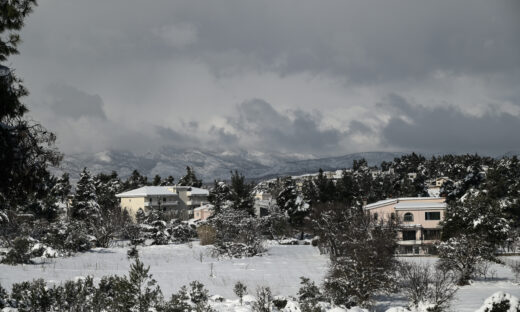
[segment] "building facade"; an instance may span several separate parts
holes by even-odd
[[[430,254],[434,252],[434,244],[440,240],[442,228],[440,222],[445,218],[446,208],[445,198],[435,197],[415,197],[413,198],[400,198],[383,200],[364,206],[364,209],[369,212],[372,217],[377,220],[383,219],[384,220],[395,219],[399,221],[400,225],[400,229],[398,235],[398,254],[419,255]]]
[[[191,217],[194,208],[202,205],[208,203],[208,197],[209,193],[207,190],[193,187],[177,186],[147,186],[121,193],[116,195],[120,200],[120,205],[122,209],[126,210],[135,222],[135,217],[138,210],[142,209],[145,214],[154,208],[166,213],[169,213],[171,217],[175,217],[183,219],[187,219]]]

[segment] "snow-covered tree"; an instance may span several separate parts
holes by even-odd
[[[231,181],[229,197],[230,204],[233,209],[239,211],[243,211],[251,216],[255,216],[254,207],[254,193],[253,195],[254,185],[251,183],[247,183],[244,176],[236,171],[231,175]]]
[[[479,264],[485,261],[492,261],[497,262],[498,260],[494,255],[494,250],[491,244],[481,239],[478,235],[472,234],[459,234],[458,236],[452,237],[446,241],[439,244],[437,248],[440,260],[440,266],[447,270],[451,270],[457,273],[458,277],[458,285],[467,285],[475,273]]]
[[[283,211],[288,215],[290,224],[294,226],[301,226],[303,222],[304,217],[308,214],[309,210],[309,204],[304,201],[301,195],[299,195],[296,189],[296,186],[293,179],[289,177],[281,181],[282,186],[279,192],[276,196],[276,202],[278,206]]]
[[[73,199],[71,209],[71,218],[78,220],[83,221],[89,224],[97,224],[101,217],[100,208],[98,202],[94,180],[86,167],[80,174],[80,178],[76,186],[76,192]]]
[[[212,204],[214,208],[213,213],[215,215],[219,213],[224,205],[227,205],[230,195],[230,190],[228,185],[224,182],[215,180],[213,188],[210,190],[208,200]]]
[[[191,167],[187,166],[186,171],[186,175],[185,175],[179,179],[178,184],[179,185],[184,186],[201,187],[202,185],[202,180],[198,179],[195,174],[195,172]]]
[[[331,260],[331,264],[324,283],[326,294],[331,297],[336,304],[342,304],[348,307],[355,305],[368,305],[375,294],[393,289],[395,282],[395,276],[397,265],[394,255],[397,245],[397,229],[392,220],[385,222],[381,221],[377,222],[361,210],[349,208],[339,204],[328,204],[317,208],[319,212],[313,226],[320,238],[320,243],[322,250],[328,250]]]

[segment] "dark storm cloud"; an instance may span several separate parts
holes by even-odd
[[[388,97],[387,107],[397,109],[402,117],[392,117],[388,123],[382,130],[382,135],[388,144],[411,150],[423,150],[433,152],[447,151],[454,152],[483,152],[504,151],[516,149],[520,146],[520,138],[517,134],[520,128],[520,117],[507,113],[486,112],[480,116],[467,115],[454,106],[430,108],[410,104],[406,99],[398,95],[394,94]]]
[[[519,1],[459,0],[422,1],[389,0],[376,2],[360,0],[295,0],[270,2],[234,0],[218,1],[189,0],[169,1],[115,0],[101,3],[78,0],[45,0],[38,4],[23,30],[20,55],[10,59],[31,92],[28,102],[36,102],[49,92],[42,87],[52,82],[59,86],[52,91],[48,102],[55,115],[81,121],[84,129],[104,129],[105,143],[101,144],[95,131],[71,131],[68,123],[56,130],[62,148],[85,146],[87,150],[105,148],[134,149],[135,145],[129,140],[117,140],[114,129],[122,129],[120,136],[133,130],[148,138],[147,143],[160,144],[164,141],[191,147],[193,142],[237,148],[335,154],[363,150],[406,148],[450,150],[455,147],[477,149],[479,145],[471,131],[479,121],[493,124],[482,137],[490,141],[486,149],[504,149],[517,140],[492,140],[506,134],[515,123],[520,95],[520,5]],[[467,142],[458,146],[452,138],[441,140],[431,136],[431,146],[407,131],[420,130],[418,125],[442,114],[448,117],[438,122],[453,130],[458,127],[457,141]],[[473,117],[466,115],[473,105],[495,107],[492,111]],[[376,100],[391,92],[401,94],[388,97],[382,106],[376,106]],[[263,98],[276,105],[277,109],[262,100],[246,101],[254,97]],[[417,103],[429,102],[424,108],[404,98],[417,99]],[[35,118],[44,118],[46,112],[34,110]],[[443,103],[456,103],[455,107],[447,107]],[[95,119],[94,126],[83,119]],[[455,119],[463,122],[456,127]]]
[[[172,145],[178,147],[192,147],[200,145],[200,140],[195,136],[191,133],[182,132],[169,127],[159,126],[155,126],[156,132],[162,140],[164,145]]]
[[[99,95],[92,95],[82,91],[74,87],[66,85],[58,85],[57,84],[49,86],[47,94],[50,98],[48,100],[51,108],[55,114],[77,119],[83,117],[93,117],[105,120],[106,116],[102,106],[104,106],[103,101]]]
[[[252,139],[252,143],[264,149],[289,152],[317,152],[329,148],[337,148],[342,136],[342,132],[336,129],[329,127],[321,130],[321,116],[298,110],[283,114],[274,109],[272,105],[261,99],[253,99],[244,102],[238,106],[238,117],[228,119],[229,123],[242,135],[248,140]]]

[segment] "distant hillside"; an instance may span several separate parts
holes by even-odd
[[[197,175],[206,182],[210,182],[214,179],[228,179],[231,171],[237,170],[243,173],[248,179],[255,179],[286,175],[295,175],[313,172],[317,172],[320,167],[324,170],[333,170],[351,167],[353,160],[365,158],[370,165],[378,165],[383,161],[389,161],[404,154],[402,153],[380,152],[369,152],[350,154],[344,156],[301,160],[295,156],[240,152],[241,153],[221,153],[198,150],[181,150],[169,147],[163,147],[158,152],[139,155],[126,151],[109,151],[92,154],[80,154],[66,155],[59,169],[55,170],[57,175],[67,171],[73,179],[77,178],[81,170],[86,167],[95,173],[116,171],[122,177],[127,177],[135,168],[143,175],[151,177],[158,173],[162,177],[173,175],[176,180],[185,173],[186,165],[194,168]]]

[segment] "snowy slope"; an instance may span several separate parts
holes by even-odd
[[[77,177],[83,168],[87,166],[93,173],[116,171],[121,177],[127,177],[135,169],[145,175],[151,177],[157,174],[164,177],[172,175],[177,179],[184,174],[187,166],[193,167],[198,175],[206,182],[210,182],[216,179],[229,179],[231,170],[239,170],[248,178],[254,179],[271,177],[291,174],[295,175],[305,173],[316,172],[321,168],[325,170],[333,170],[351,167],[353,160],[363,158],[367,159],[369,165],[378,165],[384,160],[388,161],[403,154],[401,153],[377,152],[358,153],[337,157],[309,159],[310,155],[290,155],[244,151],[234,152],[226,151],[222,152],[198,150],[181,150],[171,147],[163,147],[157,151],[139,155],[126,151],[108,151],[92,154],[80,154],[66,155],[59,169],[54,173],[68,172],[73,179]]]

